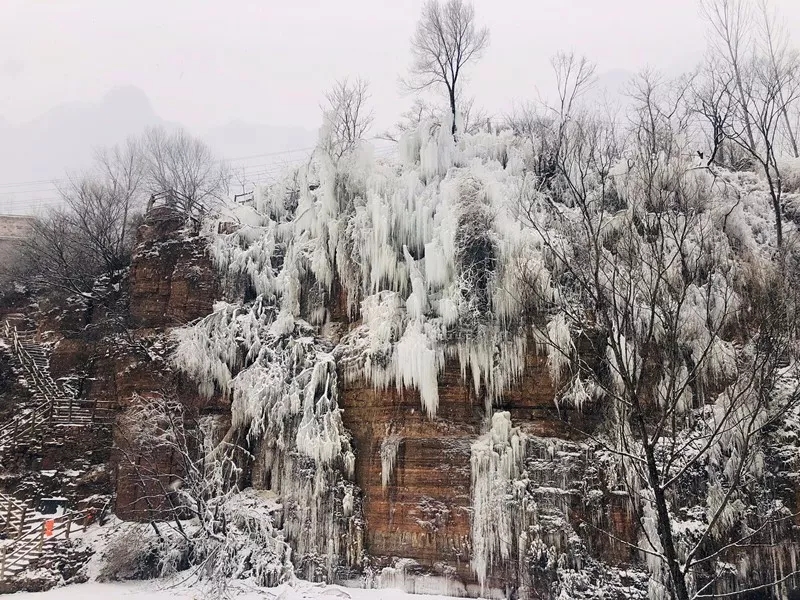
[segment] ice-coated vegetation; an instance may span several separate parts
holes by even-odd
[[[569,520],[571,486],[538,486],[528,471],[526,436],[495,406],[521,378],[531,357],[542,355],[558,411],[595,411],[604,423],[587,439],[605,457],[605,482],[590,491],[602,498],[604,488],[624,498],[637,527],[638,556],[649,570],[651,598],[668,596],[673,566],[683,560],[684,581],[694,592],[704,586],[723,556],[706,557],[713,544],[733,543],[746,519],[754,531],[778,512],[754,513],[765,458],[760,453],[765,430],[797,396],[794,391],[777,401],[773,390],[791,374],[771,368],[794,351],[788,330],[765,332],[767,314],[754,301],[780,292],[767,194],[755,175],[698,167],[676,137],[657,154],[615,154],[575,125],[580,145],[562,158],[560,176],[548,179],[538,171],[531,140],[504,130],[452,137],[446,118],[443,123],[423,122],[400,139],[398,159],[379,159],[364,142],[334,161],[320,146],[307,163],[257,190],[250,205],[232,205],[203,225],[212,257],[223,278],[226,297],[207,318],[176,331],[175,363],[198,382],[201,393],[230,398],[232,419],[224,444],[244,437],[261,484],[282,496],[285,535],[305,576],[332,579],[361,561],[359,492],[352,483],[355,457],[338,405],[341,386],[363,381],[377,389],[417,390],[426,418],[438,418],[440,378],[447,364],[459,365],[461,378],[485,407],[484,433],[471,445],[472,505],[471,567],[483,587],[499,565],[513,562],[529,583],[532,572],[548,573],[560,590],[575,590],[601,579]],[[401,440],[388,426],[380,448],[382,485],[391,485]],[[676,530],[667,541],[657,520],[665,507]],[[631,578],[631,595],[643,593],[642,573]],[[687,484],[698,471],[706,471],[707,484]],[[771,318],[790,318],[776,303]],[[786,222],[783,236],[793,240],[794,224]],[[642,468],[652,454],[655,471]]]

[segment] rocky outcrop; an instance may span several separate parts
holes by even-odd
[[[51,348],[49,365],[53,378],[73,385],[84,404],[112,408],[117,416],[115,425],[96,423],[88,427],[66,428],[58,438],[37,448],[18,448],[4,456],[2,489],[14,490],[33,501],[48,495],[66,496],[75,508],[89,498],[101,504],[114,496],[119,515],[128,518],[141,518],[141,498],[157,491],[136,489],[131,483],[124,422],[125,409],[135,395],[176,394],[193,413],[228,411],[227,403],[217,405],[199,397],[195,387],[170,368],[168,328],[208,314],[218,293],[217,280],[203,241],[183,216],[167,208],[152,210],[138,232],[136,251],[129,269],[98,282],[94,298],[39,298],[31,308],[31,299],[20,293],[5,296],[1,314],[23,329],[37,328],[37,340]],[[0,353],[0,415],[9,414],[25,405],[26,389],[20,386],[6,355]]]
[[[523,376],[494,403],[493,412],[507,412],[514,442],[520,444],[519,463],[509,475],[508,490],[524,499],[514,514],[513,540],[506,540],[510,555],[493,560],[484,574],[476,562],[474,477],[477,459],[493,460],[480,455],[490,421],[484,401],[456,361],[450,360],[439,377],[437,416],[429,417],[422,409],[418,390],[402,388],[377,389],[365,382],[340,383],[339,403],[355,456],[353,481],[361,496],[355,500],[354,541],[348,550],[361,570],[348,572],[376,585],[398,585],[410,590],[467,595],[515,596],[523,588],[530,597],[548,597],[563,572],[595,572],[611,598],[637,597],[643,588],[642,571],[630,567],[641,560],[630,547],[639,536],[626,494],[608,482],[614,459],[599,450],[589,437],[601,423],[601,407],[589,404],[580,411],[554,404],[556,394],[543,356],[527,353]],[[52,359],[53,377],[72,377],[86,398],[114,403],[119,414],[112,431],[92,428],[61,447],[51,447],[33,461],[20,460],[20,470],[33,469],[39,494],[70,490],[70,499],[115,494],[115,514],[126,519],[146,519],[158,514],[175,469],[173,457],[140,455],[130,444],[125,415],[134,396],[169,395],[179,398],[191,420],[213,417],[217,433],[226,431],[230,424],[230,403],[223,397],[202,398],[194,384],[171,367],[169,329],[208,315],[223,294],[203,237],[168,209],[155,209],[140,229],[137,248],[127,277],[118,284],[116,300],[90,308],[84,305],[61,311],[62,318],[47,321],[48,326],[62,326]],[[324,334],[335,342],[351,324],[345,292],[335,280]],[[773,456],[781,480],[770,483],[790,508],[796,504],[792,457]],[[260,453],[252,464],[243,464],[242,484],[269,489],[273,487]],[[8,367],[0,359],[0,399],[25,393],[14,389]],[[145,463],[155,476],[144,486],[135,471]],[[322,579],[330,577],[324,570],[310,568],[305,573]],[[313,468],[297,460],[304,472],[292,474],[306,478]],[[33,487],[22,479],[13,481],[17,488]],[[301,533],[306,524],[299,519],[292,526]],[[78,474],[65,478],[64,465]],[[780,556],[788,565],[792,551]],[[314,553],[307,547],[304,560]],[[0,401],[0,410],[12,410]]]
[[[139,329],[166,327],[180,325],[211,312],[212,303],[219,295],[217,279],[209,259],[204,239],[198,236],[182,215],[167,207],[160,207],[151,211],[138,233],[137,249],[132,261],[130,277],[130,324]]]
[[[150,211],[138,232],[136,251],[132,260],[128,285],[130,291],[127,338],[123,352],[110,348],[98,358],[95,370],[101,375],[93,386],[92,393],[115,398],[119,406],[119,414],[114,431],[115,454],[113,463],[116,495],[115,509],[118,516],[128,519],[149,519],[165,505],[162,501],[152,499],[161,497],[172,482],[169,474],[175,473],[174,456],[142,456],[132,449],[125,416],[128,406],[135,397],[174,396],[179,398],[192,419],[208,413],[230,412],[226,401],[201,398],[194,385],[172,369],[169,359],[171,344],[168,334],[170,327],[181,325],[210,313],[219,292],[218,282],[206,248],[206,242],[184,215],[168,207],[160,207]],[[149,482],[142,482],[141,469],[150,469]]]

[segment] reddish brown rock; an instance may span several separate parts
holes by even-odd
[[[191,222],[187,223],[173,214],[152,211],[139,231],[137,249],[131,265],[130,282],[130,318],[133,325],[139,328],[167,327],[181,325],[210,313],[214,300],[220,295],[217,278],[207,251],[205,239],[196,235]]]

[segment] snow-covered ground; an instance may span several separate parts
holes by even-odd
[[[20,593],[9,596],[15,600],[192,600],[227,598],[242,600],[266,599],[271,600],[407,600],[445,600],[445,596],[412,595],[397,589],[375,589],[371,590],[346,588],[330,585],[320,585],[299,581],[292,585],[285,584],[275,588],[261,588],[250,586],[245,582],[234,582],[222,597],[210,591],[182,584],[180,579],[115,583],[98,583],[94,582],[62,587],[39,593]]]

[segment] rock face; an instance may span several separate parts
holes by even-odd
[[[354,482],[361,492],[359,528],[363,522],[363,573],[376,584],[399,585],[413,592],[437,591],[457,595],[512,595],[524,587],[530,597],[549,597],[558,568],[584,569],[599,558],[607,568],[623,568],[613,576],[618,589],[641,589],[624,568],[638,559],[625,542],[635,542],[639,534],[624,495],[607,487],[608,458],[586,441],[601,421],[599,406],[578,411],[555,406],[555,392],[543,357],[529,351],[523,377],[497,401],[493,411],[506,411],[522,448],[518,477],[508,487],[530,499],[510,540],[500,540],[511,554],[491,560],[484,579],[476,562],[474,476],[477,443],[487,435],[487,409],[456,361],[449,361],[439,379],[439,409],[434,419],[424,413],[416,389],[376,389],[365,383],[343,384],[339,395],[344,425],[351,435],[355,459]],[[167,209],[155,209],[142,227],[128,278],[120,282],[116,298],[101,306],[62,308],[59,319],[45,322],[41,330],[61,327],[51,364],[54,377],[74,376],[90,401],[112,403],[118,414],[112,430],[95,428],[37,457],[18,457],[20,468],[39,469],[39,488],[53,494],[72,485],[72,498],[115,493],[115,513],[123,519],[140,520],[158,513],[176,467],[172,456],[144,456],[131,446],[125,417],[132,398],[174,394],[194,420],[212,416],[219,432],[230,425],[230,403],[222,397],[201,398],[195,384],[171,368],[169,330],[209,314],[222,292],[203,238]],[[15,388],[9,366],[0,359],[0,415],[12,411],[9,397],[24,397],[24,390]],[[336,326],[328,329],[336,336],[349,327],[344,292],[334,284],[334,299],[328,315]],[[84,459],[77,482],[65,482],[59,472],[49,479],[41,474]],[[259,476],[258,463],[243,476],[256,487],[269,487]],[[528,551],[515,555],[524,520],[524,535],[535,531],[535,540],[527,539]],[[150,484],[143,485],[135,469],[148,468],[154,476]],[[105,318],[116,310],[122,314],[123,328]],[[783,489],[787,497],[795,493],[791,484]]]
[[[463,591],[475,595],[482,593],[471,563],[473,502],[471,495],[471,446],[481,434],[487,410],[470,385],[463,383],[458,363],[450,362],[439,380],[439,408],[434,419],[423,414],[417,390],[376,389],[351,385],[345,388],[343,396],[344,423],[353,435],[356,454],[356,484],[362,489],[367,551],[379,567],[393,566],[398,557],[414,560],[414,566],[405,565],[405,574],[431,573],[467,584]],[[596,424],[596,416],[557,410],[553,402],[554,392],[543,358],[529,353],[524,378],[504,396],[497,410],[508,411],[512,420],[529,439],[526,461],[530,492],[538,499],[544,539],[568,553],[570,531],[579,530],[579,525],[587,516],[622,540],[636,540],[624,499],[588,506],[586,493],[593,488],[599,490],[600,479],[585,445],[579,442]],[[593,554],[602,556],[608,564],[619,565],[632,560],[627,546],[614,542],[606,535],[592,533],[588,536]],[[486,587],[505,591],[506,585],[520,578],[514,560],[495,570]],[[562,514],[571,515],[571,522],[557,523],[547,531],[547,519]],[[449,592],[458,592],[460,587],[450,582]],[[595,482],[588,473],[594,469]]]
[[[132,262],[130,278],[130,318],[132,326],[142,329],[180,325],[209,313],[218,293],[216,277],[206,251],[204,240],[196,235],[175,235],[185,225],[182,217],[167,207],[160,207],[148,212],[147,220],[138,232],[137,251]]]
[[[176,461],[176,457],[138,453],[132,448],[126,415],[128,406],[136,396],[149,397],[174,395],[179,398],[191,418],[199,418],[201,414],[229,412],[228,403],[202,400],[197,393],[196,387],[172,369],[168,358],[170,343],[167,334],[170,327],[181,325],[210,313],[214,301],[219,294],[217,279],[204,242],[180,214],[167,207],[159,207],[149,212],[138,232],[137,245],[130,269],[129,285],[130,293],[129,315],[130,333],[136,343],[119,354],[110,349],[96,369],[105,375],[100,393],[116,398],[120,409],[114,432],[114,472],[116,497],[115,512],[122,518],[134,520],[150,518],[166,505],[162,495],[171,483]]]
[[[412,558],[424,567],[446,576],[445,567],[455,567],[459,576],[468,575],[470,552],[470,444],[480,433],[483,408],[461,382],[457,365],[452,365],[441,379],[439,411],[435,419],[428,418],[421,409],[419,394],[416,390],[375,390],[369,387],[349,387],[344,390],[343,414],[344,424],[353,435],[356,458],[356,482],[364,494],[364,517],[367,524],[365,541],[369,553],[378,559],[381,566],[390,566],[392,557]]]

